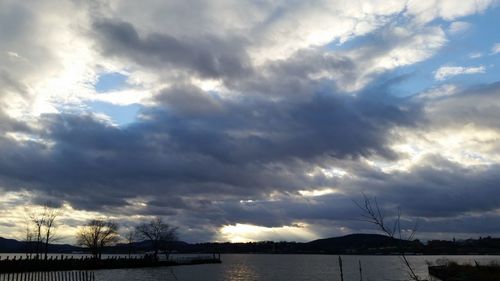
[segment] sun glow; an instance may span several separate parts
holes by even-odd
[[[299,194],[305,197],[314,197],[326,195],[336,193],[340,192],[339,191],[335,189],[331,188],[326,188],[322,189],[306,190],[298,190]]]
[[[308,225],[304,223],[299,223],[288,226],[274,227],[267,227],[248,224],[242,224],[238,223],[233,225],[226,225],[220,228],[220,241],[241,242],[261,241],[266,240],[273,240],[275,241],[286,240],[306,241],[316,239],[317,235],[308,229]]]

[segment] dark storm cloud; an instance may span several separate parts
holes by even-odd
[[[154,33],[141,36],[132,24],[126,22],[107,19],[100,19],[93,24],[96,39],[105,55],[123,57],[134,61],[139,64],[147,66],[167,69],[172,68],[180,68],[204,77],[209,77],[213,78],[238,76],[246,74],[251,71],[250,64],[246,54],[240,46],[246,42],[243,38],[219,38],[211,36],[199,38],[178,38],[165,34]]]
[[[170,88],[163,91],[157,96],[155,98],[157,102],[166,106],[169,110],[178,115],[197,115],[198,117],[204,115],[210,115],[222,110],[222,104],[217,98],[212,97],[199,88],[189,84],[182,84],[178,85],[175,85]]]
[[[42,129],[36,132],[41,138],[53,141],[53,145],[31,142],[21,144],[6,140],[1,149],[10,151],[3,156],[0,166],[1,179],[14,183],[13,188],[23,187],[41,191],[71,203],[77,208],[96,209],[124,205],[126,199],[141,196],[167,197],[172,196],[190,196],[208,199],[206,205],[199,205],[199,201],[190,201],[178,208],[209,208],[213,200],[232,198],[253,198],[277,190],[281,191],[296,190],[316,183],[304,175],[304,169],[323,159],[338,158],[355,158],[372,155],[395,157],[387,147],[388,130],[396,126],[411,126],[418,107],[410,111],[399,108],[404,100],[384,98],[377,99],[367,95],[351,96],[332,93],[317,94],[307,101],[289,101],[273,102],[263,99],[235,101],[213,101],[197,88],[179,85],[163,92],[158,98],[160,105],[144,112],[144,120],[123,129],[107,125],[91,116],[47,115],[42,120]],[[191,106],[191,98],[199,104]]]
[[[434,125],[446,127],[457,127],[469,124],[484,128],[489,128],[500,129],[500,111],[498,110],[500,97],[500,82],[487,85],[482,85],[469,89],[463,90],[451,96],[439,97],[429,102],[427,110],[429,119],[433,121]]]
[[[340,158],[366,156],[373,154],[378,154],[388,157],[394,157],[393,153],[385,146],[388,139],[387,130],[397,125],[412,126],[418,118],[419,104],[404,104],[405,100],[392,98],[382,93],[361,94],[356,97],[331,93],[331,89],[324,89],[322,93],[313,94],[307,99],[291,99],[275,102],[260,98],[245,98],[241,101],[221,103],[205,95],[204,100],[212,100],[208,102],[200,102],[197,107],[214,111],[212,115],[201,114],[185,119],[182,113],[183,106],[167,103],[180,116],[162,113],[152,117],[162,121],[157,123],[159,129],[176,130],[171,136],[185,150],[193,150],[225,161],[238,162],[248,162],[248,160],[265,162],[300,159],[308,161],[316,157],[328,155]],[[193,95],[183,94],[185,99]],[[168,97],[173,93],[163,94]],[[160,96],[160,100],[168,99]],[[153,114],[159,114],[156,110]]]
[[[411,170],[411,173],[398,173],[387,177],[385,183],[375,187],[389,200],[397,202],[406,209],[407,213],[414,216],[431,217],[453,217],[464,213],[475,212],[479,213],[500,208],[500,192],[498,185],[500,178],[498,165],[492,165],[484,167],[470,167],[466,168],[459,165],[439,158],[432,159]]]

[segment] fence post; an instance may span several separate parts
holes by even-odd
[[[360,281],[363,281],[362,269],[361,260],[357,261],[359,262],[359,269],[360,277]]]
[[[338,256],[339,263],[340,273],[341,281],[344,281],[343,276],[343,265],[341,256]]]

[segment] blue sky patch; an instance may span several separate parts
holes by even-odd
[[[96,91],[102,93],[102,92],[106,92],[114,90],[118,90],[126,86],[127,82],[127,76],[120,73],[114,72],[110,73],[106,73],[100,76],[99,76],[98,80],[95,85],[95,87]]]
[[[110,103],[102,102],[96,101],[98,102],[90,102],[86,104],[89,106],[90,111],[97,113],[103,113],[111,117],[114,123],[120,126],[126,125],[132,123],[136,120],[138,113],[142,106],[138,104],[133,104],[124,106],[114,105]]]

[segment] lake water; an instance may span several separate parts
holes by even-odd
[[[259,280],[282,281],[317,281],[321,280],[340,281],[340,276],[338,262],[338,256],[326,255],[277,255],[255,254],[221,254],[222,264],[213,264],[155,268],[137,269],[95,270],[96,281],[176,281],[208,281],[212,280],[233,281],[248,281]],[[378,281],[387,281],[408,280],[406,269],[398,256],[342,256],[345,281],[355,281],[360,280],[358,263],[361,261],[363,273],[363,280]],[[474,263],[474,260],[481,264],[487,264],[491,262],[500,262],[500,256],[410,256],[409,258],[418,274],[424,278],[428,279],[427,262],[436,264],[443,259],[453,260],[459,263]]]

